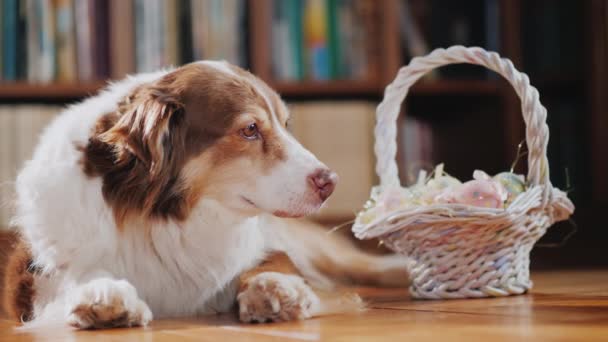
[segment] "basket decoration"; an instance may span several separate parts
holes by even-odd
[[[546,122],[546,110],[539,101],[539,93],[529,82],[528,77],[515,69],[511,61],[477,47],[454,46],[447,49],[436,49],[427,56],[414,58],[410,64],[400,69],[394,81],[386,88],[383,100],[377,109],[375,136],[376,171],[381,182],[371,190],[371,198],[357,217],[352,229],[356,237],[362,239],[378,238],[390,248],[411,258],[410,274],[411,280],[410,292],[413,297],[431,299],[507,296],[524,293],[532,287],[529,275],[529,254],[534,244],[554,222],[567,219],[574,212],[574,206],[565,193],[553,187],[549,179],[548,161],[546,156],[549,131]],[[443,165],[438,166],[431,177],[421,174],[417,183],[406,188],[400,185],[396,160],[396,121],[403,101],[412,85],[426,73],[437,67],[457,63],[468,63],[484,66],[503,76],[513,87],[521,100],[521,107],[526,127],[526,140],[528,148],[528,177],[505,173],[491,177],[481,171],[475,171],[473,180],[463,184],[443,172]]]

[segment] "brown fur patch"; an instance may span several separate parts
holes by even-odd
[[[23,240],[19,240],[14,247],[6,266],[4,285],[2,296],[4,309],[10,318],[19,321],[30,321],[33,317],[33,304],[35,295],[34,272],[32,265],[32,258],[28,246]]]
[[[239,293],[247,289],[249,280],[260,273],[269,272],[278,272],[284,274],[289,274],[300,275],[299,271],[288,255],[283,252],[273,252],[266,257],[259,265],[254,268],[243,273],[239,277]]]
[[[120,103],[116,112],[108,114],[100,118],[86,146],[80,148],[83,152],[82,165],[87,175],[103,177],[103,197],[112,206],[116,221],[121,226],[130,215],[144,215],[142,217],[184,220],[201,194],[192,192],[201,190],[186,183],[180,174],[185,164],[213,147],[218,150],[214,159],[221,161],[239,156],[252,146],[238,136],[238,131],[231,132],[236,116],[245,113],[257,115],[257,121],[272,122],[263,115],[268,112],[265,101],[251,81],[252,75],[242,70],[238,73],[247,77],[235,77],[200,63],[193,63],[173,71],[153,83],[140,86]],[[281,159],[280,146],[272,146],[271,160]],[[227,135],[232,137],[220,147],[215,146],[216,142]]]
[[[9,258],[13,251],[15,247],[18,236],[14,232],[0,229],[0,294],[4,294],[4,287],[6,267],[8,263]],[[0,318],[5,316],[6,312],[3,307],[2,299],[3,295],[0,295]]]

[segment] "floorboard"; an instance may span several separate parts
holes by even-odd
[[[370,309],[365,312],[345,315],[337,315],[297,322],[250,325],[239,324],[234,315],[225,315],[177,320],[156,320],[145,328],[117,329],[101,331],[76,331],[69,328],[42,328],[25,331],[16,330],[14,323],[0,319],[0,341],[177,341],[321,341],[326,340],[341,341],[452,340],[482,341],[545,340],[561,340],[608,341],[608,270],[586,270],[582,271],[557,271],[536,273],[532,276],[536,286],[530,294],[507,298],[437,301],[412,301],[402,289],[379,289],[363,288],[357,290],[370,302]]]

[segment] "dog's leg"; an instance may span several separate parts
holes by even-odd
[[[125,280],[117,280],[110,278],[96,278],[74,289],[74,292],[70,294],[67,301],[68,305],[68,316],[67,320],[70,325],[82,329],[94,329],[120,327],[143,326],[147,325],[152,318],[152,314],[146,303],[139,299],[136,290],[130,283]]]
[[[237,298],[239,309],[239,317],[242,322],[286,321],[304,319],[314,316],[337,312],[352,311],[359,310],[362,306],[360,298],[353,294],[344,295],[338,291],[330,294],[311,288],[300,275],[296,267],[286,254],[282,252],[275,252],[267,257],[262,264],[240,276],[240,285]]]

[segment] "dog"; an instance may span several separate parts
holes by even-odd
[[[289,132],[289,111],[279,95],[251,73],[222,61],[199,61],[177,68],[127,77],[81,103],[70,106],[46,128],[32,157],[17,176],[14,226],[19,227],[19,237],[5,270],[3,303],[11,317],[34,325],[60,321],[80,329],[143,326],[155,318],[191,316],[231,311],[236,305],[241,322],[287,321],[362,308],[361,298],[347,292],[330,290],[341,283],[402,286],[408,283],[404,259],[393,256],[372,256],[355,249],[345,240],[326,233],[311,223],[296,219],[318,211],[337,185],[338,176],[295,140]]]

